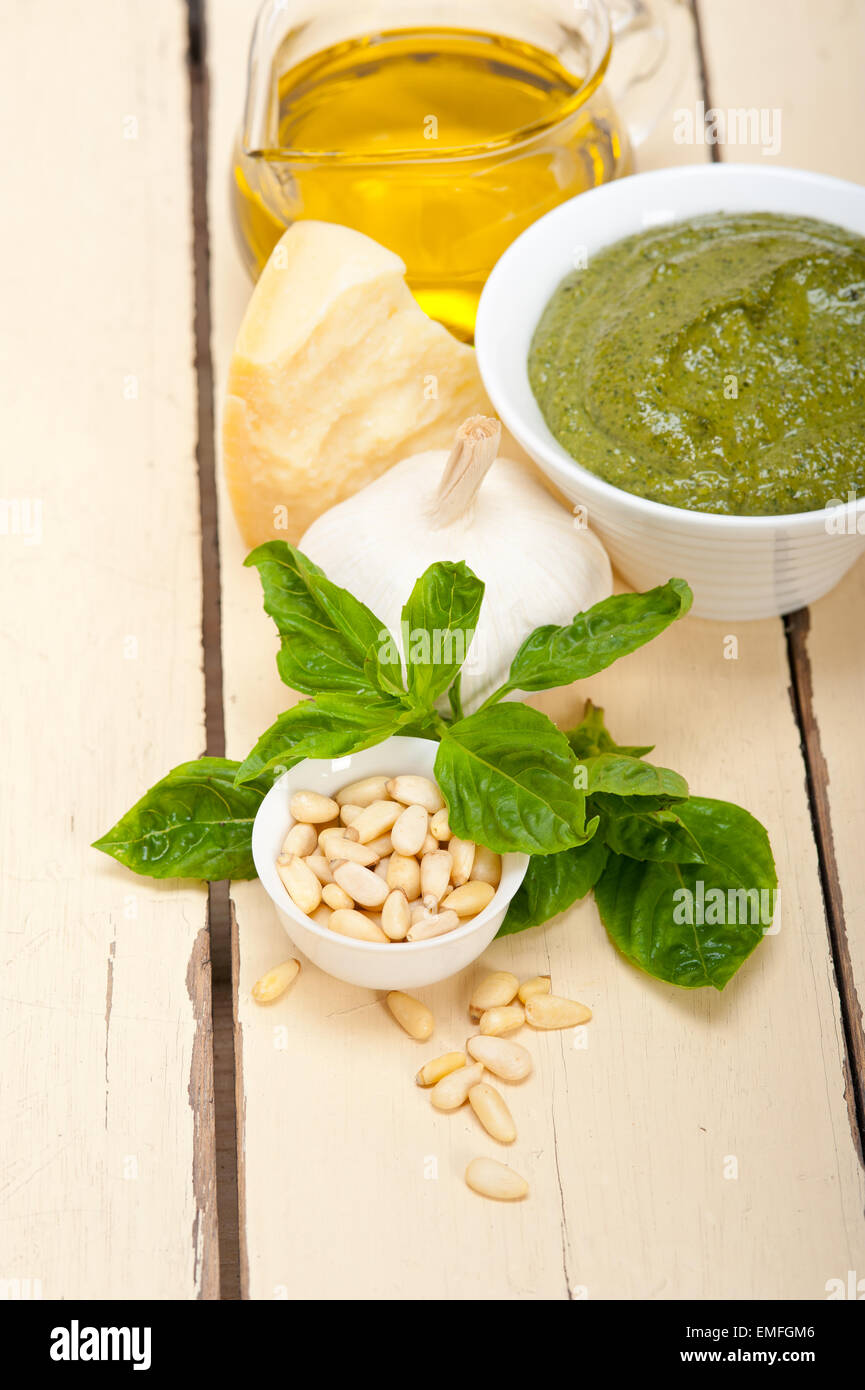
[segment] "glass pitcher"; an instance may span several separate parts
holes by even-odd
[[[553,207],[578,193],[629,171],[631,147],[644,139],[675,86],[684,6],[675,0],[353,0],[267,0],[260,10],[251,45],[245,111],[232,162],[232,204],[242,255],[256,277],[284,229],[300,218],[338,222],[365,233],[398,254],[406,264],[408,283],[423,308],[463,339],[471,340],[479,294],[494,263],[519,232]]]

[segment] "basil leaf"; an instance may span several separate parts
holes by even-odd
[[[532,856],[525,878],[511,902],[498,936],[511,934],[540,924],[563,911],[591,890],[604,868],[609,853],[601,837],[597,834],[586,843],[555,854]]]
[[[430,566],[417,581],[402,611],[403,647],[407,665],[407,685],[409,693],[426,706],[432,704],[450,686],[464,662],[476,628],[484,592],[484,585],[463,562],[439,562]]]
[[[770,844],[764,827],[744,809],[727,802],[695,797],[684,803],[677,813],[700,843],[706,862],[699,865],[641,862],[612,853],[595,887],[595,896],[601,918],[612,941],[631,962],[655,978],[689,989],[711,985],[721,990],[761,940],[774,912],[777,877]]]
[[[505,690],[539,691],[564,685],[597,673],[654,638],[673,622],[687,613],[692,601],[692,592],[684,580],[672,579],[665,584],[645,593],[632,593],[611,596],[576,616],[571,624],[564,626],[549,625],[538,628],[526,638],[512,662]]]
[[[585,794],[574,787],[574,760],[564,736],[546,715],[523,704],[511,703],[483,709],[443,730],[435,767],[436,778],[448,804],[450,826],[455,835],[473,840],[497,852],[553,853],[589,839],[594,827],[585,827]]]
[[[147,792],[94,846],[134,871],[154,878],[247,879],[256,877],[251,851],[252,823],[262,799],[270,786],[266,778],[238,788],[233,784],[239,763],[221,758],[205,758],[179,765]]]
[[[684,778],[670,769],[653,765],[640,759],[615,753],[602,753],[578,760],[577,772],[581,765],[585,767],[587,777],[586,794],[608,793],[623,797],[658,797],[670,800],[685,800],[688,796],[688,785]]]
[[[314,700],[303,701],[281,714],[275,722],[259,739],[238,770],[235,783],[241,785],[277,768],[287,770],[306,758],[334,759],[368,748],[401,731],[402,725],[413,717],[397,699],[361,700],[346,696],[320,695]]]
[[[274,619],[282,641],[276,663],[282,680],[293,689],[305,694],[340,693],[359,695],[399,694],[403,690],[401,668],[392,636],[381,621],[364,604],[328,580],[321,570],[299,551],[283,541],[270,541],[256,548],[246,557],[245,565],[258,567],[264,594],[264,610]]]
[[[641,809],[635,812],[622,814],[619,808],[602,817],[603,836],[609,848],[618,854],[626,855],[634,859],[682,863],[703,863],[704,857],[700,844],[678,813],[681,808]],[[592,804],[603,810],[609,810],[607,799],[601,796]]]
[[[581,759],[607,752],[618,753],[631,757],[640,758],[653,751],[653,746],[621,746],[616,744],[605,727],[602,707],[597,707],[588,699],[585,709],[584,717],[580,724],[566,735],[576,756]]]

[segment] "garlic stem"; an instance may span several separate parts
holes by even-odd
[[[431,528],[435,529],[448,526],[470,513],[475,497],[486,474],[497,457],[501,435],[501,423],[495,419],[478,415],[468,419],[457,429],[454,444],[445,466],[430,517]]]

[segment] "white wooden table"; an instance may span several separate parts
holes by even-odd
[[[2,811],[2,1152],[0,1156],[0,1293],[6,1297],[245,1298],[825,1298],[827,1281],[865,1275],[865,1186],[859,1153],[865,1101],[865,873],[861,730],[865,675],[865,569],[861,565],[832,596],[788,620],[736,625],[738,660],[723,659],[728,625],[689,620],[606,675],[538,702],[573,723],[591,694],[623,741],[654,738],[660,762],[679,768],[698,790],[743,802],[769,826],[783,888],[780,927],[725,994],[679,992],[639,977],[610,948],[590,902],[545,929],[497,941],[478,966],[546,973],[596,1010],[586,1050],[558,1033],[533,1039],[537,1082],[512,1098],[520,1135],[513,1162],[533,1180],[531,1202],[494,1208],[467,1192],[460,1175],[478,1140],[469,1115],[439,1116],[409,1080],[426,1051],[398,1032],[376,996],[306,970],[292,994],[266,1011],[250,1002],[253,980],[290,952],[258,884],[224,886],[207,889],[136,879],[87,847],[167,768],[206,749],[240,757],[286,702],[274,665],[274,638],[218,478],[215,420],[234,335],[250,290],[233,243],[227,208],[227,159],[240,109],[253,0],[204,0],[206,45],[187,64],[188,9],[176,0],[11,0],[5,17],[0,106],[10,138],[0,236],[0,433],[4,784]],[[699,34],[675,104],[781,109],[781,162],[865,181],[860,56],[865,49],[865,6],[846,0],[699,0]],[[442,1042],[462,1043],[469,980],[426,990]],[[707,159],[711,149],[674,143],[672,111],[639,155],[639,168]],[[723,159],[764,160],[758,148],[722,149]]]

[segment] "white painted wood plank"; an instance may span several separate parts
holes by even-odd
[[[373,994],[337,983],[308,967],[290,996],[263,1012],[248,997],[255,978],[291,950],[258,885],[236,885],[242,1055],[244,1223],[250,1296],[352,1298],[823,1297],[825,1281],[863,1263],[863,1189],[843,1095],[842,1046],[797,734],[787,695],[787,668],[780,623],[741,626],[739,661],[724,661],[722,625],[688,622],[602,679],[540,701],[563,722],[577,720],[586,694],[607,704],[611,727],[623,741],[657,738],[658,760],[680,768],[701,792],[739,799],[768,823],[784,889],[782,926],[724,995],[678,992],[637,975],[609,947],[592,904],[577,908],[548,928],[498,942],[466,977],[423,992],[438,1020],[435,1043],[422,1048],[400,1033]],[[582,1051],[571,1036],[527,1036],[538,1069],[534,1080],[508,1091],[520,1134],[510,1160],[532,1180],[532,1198],[517,1208],[490,1207],[464,1188],[461,1174],[471,1155],[491,1151],[469,1114],[437,1115],[411,1081],[419,1062],[468,1036],[465,1002],[476,974],[498,965],[529,974],[544,970],[597,1011]],[[229,751],[239,756],[288,701],[274,670],[275,643],[228,510],[223,507],[224,650]],[[243,93],[237,54],[244,46],[248,15],[233,0],[210,0],[214,348],[221,381],[248,292],[227,225],[224,170]],[[640,158],[640,168],[667,161],[660,133]],[[669,160],[706,155],[669,144]],[[697,97],[695,70],[684,90]]]
[[[11,521],[0,538],[4,753],[7,793],[0,804],[2,863],[3,1150],[0,1159],[0,1276],[10,1297],[30,1278],[45,1298],[190,1298],[214,1295],[216,1275],[207,1009],[206,897],[203,889],[140,880],[88,847],[169,767],[203,750],[199,543],[195,455],[196,392],[193,365],[185,7],[176,0],[79,0],[62,5],[19,2],[6,7],[0,88],[1,121],[11,140],[4,175],[5,214],[0,231],[0,403],[2,493]],[[39,511],[41,530],[36,539],[15,526],[16,505],[28,498]]]

